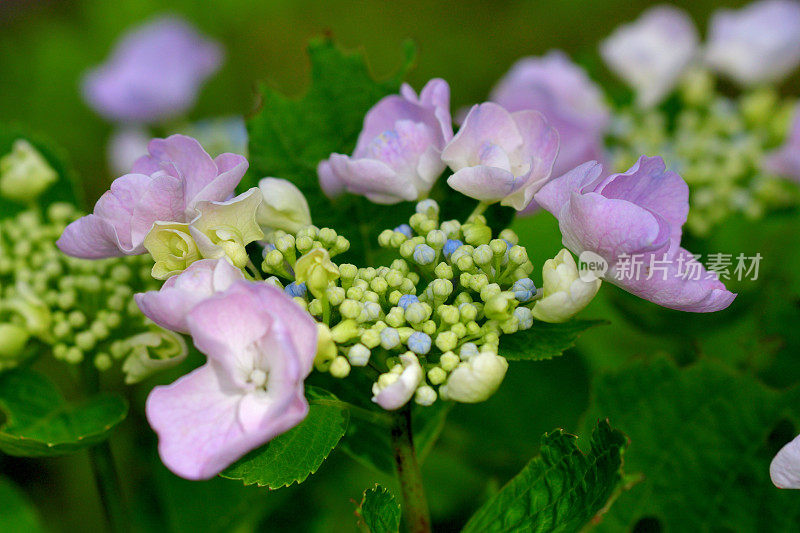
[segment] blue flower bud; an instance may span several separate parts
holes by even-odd
[[[413,258],[416,263],[420,265],[426,265],[431,264],[435,261],[436,255],[435,250],[426,244],[418,244],[414,249]]]
[[[401,307],[404,311],[410,304],[419,302],[417,295],[408,294],[404,294],[400,299],[398,303],[399,307]]]
[[[397,232],[404,234],[407,238],[411,238],[413,234],[413,232],[411,226],[407,224],[402,224],[393,229],[396,233]]]
[[[298,297],[305,298],[307,293],[306,283],[300,283],[292,282],[285,287],[284,292],[288,295],[292,297]]]
[[[519,302],[524,303],[530,301],[535,297],[537,290],[533,282],[530,278],[521,278],[514,283],[511,289],[515,297]]]
[[[432,340],[430,336],[422,332],[415,332],[408,338],[407,345],[410,350],[419,355],[425,355],[431,350]]]
[[[450,258],[453,252],[461,246],[463,246],[463,242],[459,240],[455,239],[448,239],[444,245],[443,252],[446,258]]]

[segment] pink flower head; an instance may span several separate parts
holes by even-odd
[[[529,57],[519,60],[491,91],[490,100],[500,105],[510,112],[536,110],[543,114],[552,127],[559,133],[559,152],[551,174],[558,176],[586,161],[604,159],[603,137],[610,123],[610,113],[600,89],[580,66],[572,62],[566,54],[558,50],[554,50],[541,57]]]
[[[800,182],[800,112],[797,112],[793,120],[791,130],[783,146],[767,155],[764,161],[764,165],[765,169],[782,177],[790,178],[796,181]]]
[[[219,68],[222,52],[218,44],[204,38],[186,21],[173,17],[163,17],[136,28],[123,37],[106,63],[89,72],[84,79],[83,90],[85,99],[97,112],[111,120],[125,122],[155,122],[181,114],[194,104],[200,85]]]
[[[134,165],[131,173],[116,179],[109,190],[96,203],[93,214],[82,217],[68,226],[56,244],[62,251],[71,256],[89,259],[140,254],[144,252],[143,240],[156,221],[187,223],[195,217],[197,204],[202,201],[222,201],[231,196],[248,167],[246,159],[240,155],[224,153],[213,160],[195,139],[181,135],[173,135],[165,139],[153,139],[148,146],[150,155],[141,157]]]
[[[578,256],[587,251],[597,254],[609,265],[604,278],[631,293],[668,308],[693,312],[710,312],[727,308],[736,296],[725,288],[714,272],[707,272],[688,251],[680,247],[682,228],[688,213],[688,187],[679,175],[666,169],[662,158],[642,156],[634,166],[625,173],[602,177],[602,167],[595,162],[588,162],[545,185],[536,195],[535,200],[558,219],[564,245]]]
[[[168,278],[160,290],[136,294],[135,299],[142,312],[161,327],[182,333],[189,333],[187,318],[191,310],[202,301],[216,293],[224,291],[234,283],[245,279],[241,270],[235,267],[227,259],[205,259],[194,262],[182,273]]]
[[[549,178],[558,152],[559,141],[557,132],[548,123],[542,114],[537,111],[527,110],[510,113],[498,104],[489,102],[473,106],[458,133],[442,152],[442,159],[455,173],[448,178],[448,184],[454,189],[472,198],[485,202],[499,202],[521,211],[530,203],[535,192],[539,190]]]
[[[441,151],[453,136],[449,104],[450,96],[448,84],[439,78],[429,81],[418,96],[409,85],[404,84],[399,95],[391,95],[381,99],[367,114],[352,157],[334,153],[329,159],[321,162],[318,167],[320,183],[326,194],[333,197],[344,191],[366,196],[373,203],[388,204],[415,200],[429,191],[444,169],[440,157]]]
[[[739,10],[722,9],[715,12],[710,22],[707,50],[705,56],[706,61],[711,67],[744,85],[750,85],[781,80],[800,64],[800,5],[796,1],[782,0],[764,0],[747,5]]]
[[[245,454],[299,424],[307,415],[308,405],[304,395],[304,380],[311,371],[317,346],[315,321],[282,291],[264,283],[239,281],[224,292],[210,297],[196,306],[189,314],[188,325],[196,347],[208,357],[207,363],[169,385],[156,387],[147,398],[146,412],[149,423],[159,436],[159,453],[165,465],[176,474],[187,479],[209,479]]]
[[[773,484],[779,488],[790,489],[800,489],[800,434],[778,452],[770,464],[770,476]]]
[[[636,91],[636,103],[643,108],[648,108],[661,102],[673,89],[697,53],[699,37],[693,21],[685,11],[669,5],[658,5],[647,10],[634,22],[620,26],[601,44],[601,55],[610,68]]]

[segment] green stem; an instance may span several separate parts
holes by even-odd
[[[480,215],[484,213],[491,203],[484,202],[480,202],[466,220],[469,221],[475,217]]]
[[[416,457],[413,441],[410,406],[408,405],[393,413],[393,421],[391,431],[392,446],[395,458],[395,465],[402,493],[403,509],[407,530],[411,533],[428,533],[432,531],[427,501],[425,497],[423,484],[420,469]]]
[[[113,456],[109,442],[106,440],[88,449],[89,457],[102,505],[111,531],[115,533],[122,533],[130,531],[130,524],[118,474],[115,465]],[[85,393],[91,395],[99,392],[99,375],[93,364],[93,358],[87,357],[82,366],[82,374]]]

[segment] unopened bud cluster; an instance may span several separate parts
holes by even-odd
[[[54,246],[65,226],[80,215],[70,204],[52,204],[43,215],[36,210],[27,210],[0,222],[0,369],[15,366],[22,360],[40,352],[42,347],[48,347],[57,359],[73,364],[78,364],[89,358],[98,369],[105,370],[112,366],[114,360],[127,358],[133,350],[133,346],[121,347],[122,340],[151,329],[132,298],[133,292],[153,288],[154,282],[150,275],[150,266],[145,256],[89,261],[67,257]]]
[[[774,89],[762,88],[732,99],[715,92],[711,81],[699,74],[687,77],[680,93],[681,109],[675,117],[659,109],[643,111],[632,108],[619,114],[611,135],[613,172],[629,168],[641,154],[661,154],[669,167],[679,173],[691,187],[691,209],[686,223],[690,230],[700,236],[706,235],[716,225],[732,214],[741,214],[751,219],[758,219],[767,211],[800,203],[796,186],[764,171],[764,159],[766,154],[781,145],[788,132],[795,105],[793,101],[782,100]]]
[[[459,401],[481,401],[495,391],[508,365],[498,354],[500,336],[531,328],[533,321],[531,306],[539,293],[529,277],[534,267],[514,233],[506,229],[495,238],[483,215],[473,216],[464,223],[454,220],[439,221],[439,207],[432,199],[420,202],[408,223],[380,233],[379,245],[394,251],[397,257],[387,266],[361,268],[349,263],[334,264],[331,258],[349,247],[347,241],[328,228],[309,227],[292,236],[277,231],[265,251],[264,271],[275,276],[268,281],[281,287],[319,321],[319,347],[315,367],[343,379],[356,367],[369,367],[378,375],[372,392],[382,406],[382,390],[394,399],[385,401],[394,407],[398,397],[429,406],[440,396]],[[479,380],[471,389],[451,382],[456,374],[460,383]],[[492,371],[475,378],[484,367]]]

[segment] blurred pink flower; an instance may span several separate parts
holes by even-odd
[[[193,106],[201,84],[218,69],[222,58],[222,51],[218,44],[203,37],[186,21],[171,16],[160,18],[133,29],[121,38],[108,61],[86,74],[83,84],[83,93],[86,100],[97,112],[112,121],[152,123],[179,115]]]
[[[149,423],[159,436],[159,453],[165,465],[176,474],[187,479],[209,479],[248,452],[266,443],[300,423],[308,414],[308,405],[304,395],[304,380],[311,371],[317,345],[317,330],[314,320],[282,291],[264,283],[239,281],[224,292],[210,297],[196,306],[189,314],[188,325],[196,347],[208,357],[207,363],[169,385],[155,387],[147,399],[146,412]]]
[[[800,489],[800,434],[797,437],[783,447],[775,456],[770,465],[770,476],[773,483],[777,488],[792,489]]]
[[[785,0],[763,0],[748,5],[738,10],[721,9],[714,14],[710,22],[708,41],[705,57],[706,61],[711,67],[744,85],[750,85],[779,81],[800,64],[800,2]]]
[[[800,112],[796,112],[789,134],[783,146],[776,150],[768,154],[764,160],[764,165],[765,169],[780,176],[793,179],[800,182]]]
[[[541,57],[529,57],[519,60],[497,84],[492,91],[489,99],[505,108],[509,112],[532,110],[542,113],[552,127],[559,133],[559,152],[552,171],[552,176],[559,176],[587,160],[604,160],[603,137],[610,123],[610,112],[605,102],[601,89],[592,81],[581,67],[571,61],[566,54],[558,50],[554,50]]]

